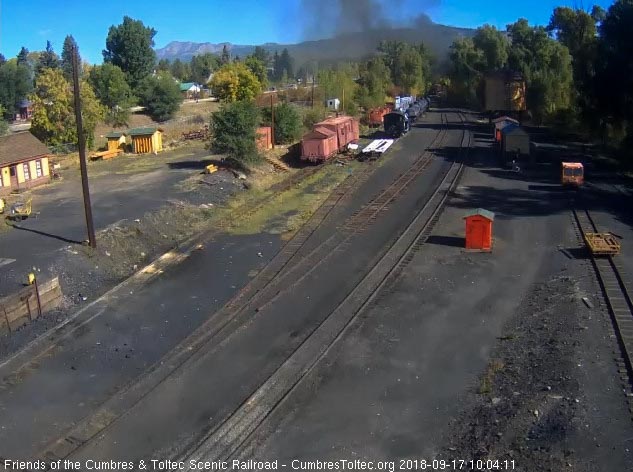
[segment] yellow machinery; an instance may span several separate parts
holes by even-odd
[[[13,204],[10,211],[9,218],[15,220],[20,219],[24,219],[28,218],[31,214],[32,210],[32,199],[27,199],[29,200],[19,201]]]
[[[6,204],[4,199],[0,198],[0,214],[3,214],[5,210]]]
[[[595,255],[616,255],[620,253],[621,244],[620,243],[615,236],[610,233],[585,233],[584,238],[587,245],[591,252]]]

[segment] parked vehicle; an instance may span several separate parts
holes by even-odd
[[[394,111],[389,113],[384,116],[384,129],[386,133],[389,137],[394,139],[398,138],[407,133],[410,129],[410,122],[409,118],[406,113],[398,111]]]
[[[561,183],[563,186],[580,187],[584,182],[584,168],[583,164],[575,162],[562,162]]]
[[[9,214],[9,218],[13,220],[23,220],[27,218],[31,215],[32,211],[32,200],[30,199],[18,201],[12,205]]]

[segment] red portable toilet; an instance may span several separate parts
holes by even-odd
[[[466,221],[466,227],[465,248],[469,250],[477,250],[489,253],[492,249],[492,225],[495,216],[494,213],[484,209],[478,209],[473,211],[464,217]]]

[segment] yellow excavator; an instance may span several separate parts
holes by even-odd
[[[27,218],[31,215],[32,211],[32,199],[27,199],[18,201],[12,205],[9,213],[8,218],[14,220],[23,220]]]

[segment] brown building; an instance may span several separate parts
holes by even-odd
[[[46,183],[50,182],[49,161],[50,151],[45,145],[29,132],[21,132],[0,137],[0,195],[5,195],[12,192],[31,188]]]

